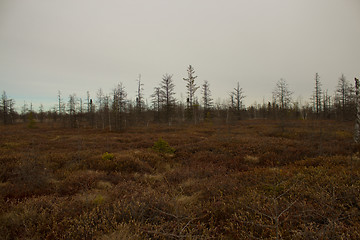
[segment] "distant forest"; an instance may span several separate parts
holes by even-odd
[[[339,77],[335,93],[330,95],[327,90],[323,90],[319,74],[314,75],[314,89],[310,100],[310,104],[302,105],[298,102],[294,101],[292,97],[293,93],[284,79],[280,79],[276,84],[272,93],[272,101],[247,107],[242,103],[245,96],[239,82],[225,98],[224,104],[214,103],[211,93],[211,87],[208,81],[199,84],[194,69],[190,64],[187,69],[187,78],[182,78],[186,83],[186,91],[187,97],[185,101],[175,100],[175,85],[171,74],[164,74],[158,86],[154,87],[151,97],[151,103],[145,103],[143,92],[143,85],[140,74],[137,82],[136,99],[128,99],[125,87],[121,82],[109,93],[104,93],[100,88],[94,98],[87,92],[87,99],[78,98],[75,93],[67,97],[58,92],[57,103],[52,109],[45,110],[42,105],[36,110],[24,103],[20,112],[15,110],[15,101],[7,96],[6,91],[2,93],[0,106],[1,124],[12,124],[20,122],[27,122],[31,126],[38,122],[60,123],[65,127],[75,128],[80,127],[89,127],[113,130],[122,130],[129,126],[144,125],[151,123],[175,124],[184,123],[191,123],[195,124],[206,121],[216,121],[220,123],[230,123],[237,120],[258,118],[267,119],[320,119],[354,120],[356,111],[356,97],[354,85],[347,80],[344,75]]]

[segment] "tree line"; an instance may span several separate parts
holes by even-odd
[[[319,73],[314,74],[314,90],[310,100],[310,104],[303,105],[299,102],[293,100],[293,93],[285,79],[280,79],[276,84],[272,93],[273,99],[267,103],[255,104],[247,107],[242,103],[245,96],[239,82],[235,86],[223,103],[215,102],[212,97],[209,82],[205,80],[200,86],[194,69],[190,64],[187,69],[187,77],[183,78],[186,84],[186,101],[180,101],[175,98],[175,83],[171,74],[164,74],[159,84],[154,87],[150,104],[145,101],[143,92],[144,88],[140,74],[137,79],[136,98],[132,100],[127,98],[127,92],[123,83],[119,83],[110,93],[105,94],[102,89],[98,90],[95,97],[91,97],[88,91],[86,99],[79,98],[74,94],[69,95],[66,100],[59,90],[56,106],[46,111],[42,105],[36,110],[24,103],[20,112],[15,110],[15,101],[7,96],[6,91],[2,93],[0,105],[1,124],[13,124],[17,122],[46,122],[59,123],[69,127],[92,127],[113,130],[122,130],[129,126],[153,123],[175,124],[184,123],[191,123],[195,124],[205,121],[216,121],[226,123],[242,119],[262,118],[267,119],[325,119],[354,120],[356,109],[356,99],[355,88],[342,74],[339,78],[335,93],[331,96],[327,90],[323,90]]]

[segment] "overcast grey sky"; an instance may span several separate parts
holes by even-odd
[[[10,97],[15,98],[18,106],[23,104],[23,100],[37,104],[41,102],[48,106],[56,103],[58,89],[67,98],[69,94],[74,93],[83,98],[88,90],[94,98],[98,88],[102,88],[107,94],[119,82],[123,82],[130,98],[135,96],[137,75],[142,74],[146,98],[148,98],[165,73],[174,74],[177,96],[181,93],[185,94],[185,82],[181,79],[187,75],[186,69],[189,64],[193,65],[198,76],[197,81],[200,86],[205,79],[209,81],[214,99],[220,97],[226,99],[239,80],[246,96],[245,102],[247,106],[256,101],[261,102],[271,100],[271,93],[280,77],[286,79],[291,90],[295,92],[294,98],[301,96],[307,102],[313,90],[315,72],[318,72],[324,89],[329,89],[329,93],[333,93],[340,75],[344,73],[348,80],[352,82],[354,77],[360,77],[360,0],[174,0],[0,0],[0,91],[5,90]]]

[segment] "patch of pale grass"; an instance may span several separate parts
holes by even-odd
[[[197,180],[193,178],[189,178],[181,184],[183,188],[184,187],[189,187],[193,186],[197,184]]]
[[[259,163],[260,160],[259,159],[257,156],[253,156],[247,155],[244,157],[244,160],[246,163],[250,163],[255,164]]]
[[[178,195],[175,199],[177,205],[188,206],[194,204],[199,198],[201,194],[200,192],[197,192],[189,196],[187,195]]]
[[[92,190],[90,191],[89,191],[77,194],[73,196],[74,201],[75,200],[78,200],[86,204],[101,204],[109,198],[105,195],[105,194],[98,190]]]
[[[116,227],[116,231],[112,233],[106,235],[100,236],[96,239],[103,240],[136,240],[141,239],[141,235],[133,231],[140,227],[138,226],[132,226],[135,224],[131,224],[121,223]]]
[[[153,183],[158,182],[163,180],[163,175],[159,173],[157,174],[144,174],[144,180],[148,182]]]
[[[96,188],[101,189],[111,189],[113,186],[114,185],[107,181],[103,181],[101,180],[97,182],[96,187]]]

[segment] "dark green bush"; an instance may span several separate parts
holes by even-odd
[[[169,146],[168,142],[167,142],[161,138],[159,138],[154,144],[152,148],[153,150],[163,153],[168,153],[173,154],[175,151],[175,149]]]

